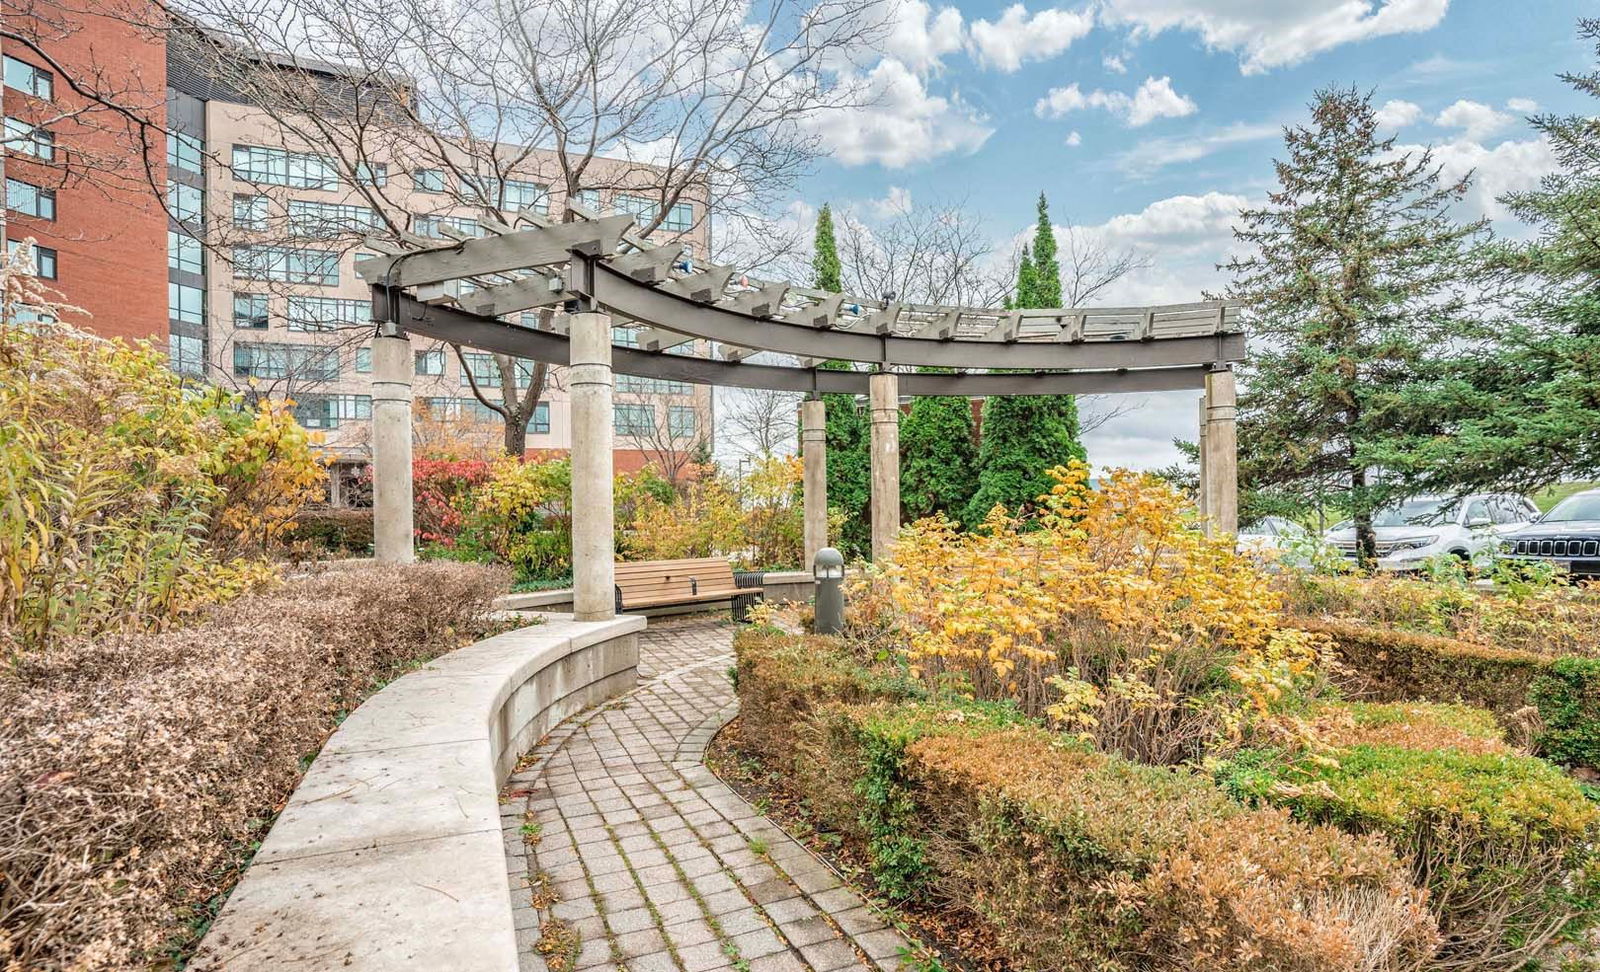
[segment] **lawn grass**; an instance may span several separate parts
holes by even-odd
[[[1600,487],[1600,482],[1590,481],[1579,481],[1556,484],[1529,496],[1541,512],[1546,512],[1559,502],[1569,496],[1581,491],[1593,488]]]

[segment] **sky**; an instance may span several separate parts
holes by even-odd
[[[1592,69],[1594,55],[1575,35],[1578,16],[1600,16],[1600,0],[1100,0],[1061,6],[904,0],[881,50],[861,60],[879,97],[875,106],[830,116],[819,130],[829,156],[801,186],[792,212],[801,219],[825,203],[870,214],[901,202],[960,202],[984,214],[989,230],[1004,249],[1030,228],[1037,193],[1047,194],[1054,223],[1071,223],[1152,260],[1152,268],[1123,279],[1101,303],[1157,303],[1193,300],[1225,283],[1214,267],[1233,246],[1229,227],[1240,207],[1257,203],[1274,184],[1272,161],[1282,150],[1282,128],[1306,120],[1307,105],[1318,88],[1353,85],[1371,92],[1385,124],[1405,148],[1432,147],[1448,175],[1475,169],[1478,178],[1461,216],[1490,215],[1497,233],[1522,232],[1494,200],[1505,191],[1531,186],[1554,165],[1549,150],[1525,121],[1534,111],[1593,113],[1594,104],[1559,81],[1557,71]],[[1177,460],[1173,437],[1194,438],[1197,392],[1131,396],[1138,406],[1085,438],[1092,463],[1104,467],[1155,468]]]

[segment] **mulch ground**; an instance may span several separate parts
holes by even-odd
[[[942,911],[894,902],[882,895],[872,877],[864,851],[838,833],[819,829],[801,798],[786,786],[783,777],[741,746],[741,720],[737,717],[715,736],[705,754],[705,764],[725,783],[780,828],[814,852],[859,893],[870,899],[907,937],[919,940],[925,954],[906,958],[909,972],[1021,972],[1001,951],[990,932],[965,911]]]

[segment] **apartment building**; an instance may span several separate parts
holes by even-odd
[[[154,189],[165,178],[162,139],[166,82],[166,51],[155,4],[140,0],[104,0],[85,9],[59,10],[44,6],[7,11],[7,35],[0,43],[3,65],[5,220],[0,229],[8,249],[24,247],[33,239],[33,270],[63,301],[88,313],[88,327],[107,336],[164,341],[168,333],[162,309],[165,275],[161,269],[166,218]],[[111,109],[107,99],[129,110],[127,115]]]
[[[175,132],[169,152],[169,310],[174,368],[221,383],[291,396],[302,424],[322,431],[330,448],[350,464],[366,459],[371,409],[368,287],[354,271],[355,262],[373,253],[362,237],[387,233],[395,223],[413,236],[448,241],[454,234],[477,235],[482,208],[465,203],[477,192],[488,194],[501,212],[528,210],[541,215],[564,211],[565,200],[550,189],[557,163],[551,154],[518,149],[519,171],[467,192],[442,168],[417,166],[390,153],[363,161],[358,177],[380,191],[385,205],[380,213],[318,145],[298,143],[272,115],[192,63],[170,56],[168,117]],[[666,464],[712,435],[712,393],[707,386],[618,376],[616,464],[621,471]],[[498,400],[500,371],[490,354],[418,343],[415,386],[419,422],[455,426],[459,435],[499,443],[502,419],[476,397],[466,370],[486,394]],[[529,454],[563,454],[571,448],[569,405],[561,369],[552,369],[541,400],[527,425]],[[694,253],[705,253],[709,245],[699,202],[685,202],[669,213],[657,235],[686,242]],[[641,194],[611,188],[586,191],[579,201],[590,209],[654,216],[654,202]],[[292,70],[337,77],[335,67],[298,64]],[[520,363],[517,380],[524,389],[532,378],[532,365]],[[634,333],[626,327],[617,330],[618,343],[628,344]],[[537,312],[519,315],[527,326],[540,326]],[[457,170],[470,172],[471,160],[461,159]]]

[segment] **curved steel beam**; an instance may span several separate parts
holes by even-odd
[[[839,359],[885,365],[999,369],[1102,370],[1193,367],[1240,361],[1245,357],[1244,335],[1235,333],[1129,341],[1071,343],[940,340],[824,329],[753,317],[721,306],[710,305],[637,282],[598,259],[584,259],[589,269],[572,289],[587,289],[594,303],[619,316],[694,337],[821,360]]]
[[[900,390],[906,395],[981,397],[1013,395],[1054,395],[1203,389],[1206,366],[1189,365],[1168,368],[1079,372],[1018,372],[995,374],[932,374],[910,373],[900,375]],[[616,373],[730,387],[773,389],[800,392],[867,394],[869,373],[750,364],[613,347],[613,367]],[[385,290],[374,286],[374,318],[394,321],[402,332],[557,365],[570,363],[568,337],[472,314],[450,307],[425,304],[399,292],[391,315]]]

